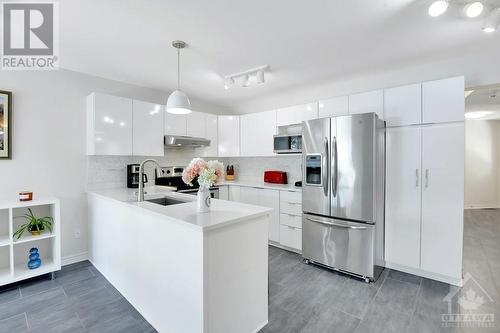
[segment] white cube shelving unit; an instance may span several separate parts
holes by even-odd
[[[60,204],[58,199],[52,198],[46,198],[26,202],[12,201],[0,201],[0,286],[41,275],[54,272],[61,269],[60,231]],[[54,219],[53,228],[52,232],[45,230],[38,236],[33,236],[27,230],[20,239],[14,239],[13,234],[24,221],[15,217],[21,216],[27,212],[29,207],[37,217],[50,216]],[[39,268],[31,270],[27,266],[29,251],[33,247],[38,247],[42,264]]]

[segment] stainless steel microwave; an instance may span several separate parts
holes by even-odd
[[[283,154],[302,153],[302,136],[295,134],[285,134],[281,135],[274,135],[274,152],[277,154]]]

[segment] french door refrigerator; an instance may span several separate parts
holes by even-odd
[[[303,193],[302,197],[303,217],[302,255],[306,261],[319,264],[373,281],[377,279],[383,268],[384,203],[385,193],[384,189],[385,159],[385,122],[379,119],[375,113],[367,113],[312,120],[303,122]]]

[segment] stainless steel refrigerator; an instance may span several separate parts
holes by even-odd
[[[303,256],[306,261],[319,264],[373,281],[377,279],[384,266],[383,253],[385,181],[385,122],[379,119],[375,113],[340,116],[307,121],[303,122],[303,191],[302,200],[303,214],[302,245]]]

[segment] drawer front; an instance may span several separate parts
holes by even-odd
[[[285,225],[297,228],[302,228],[302,216],[298,215],[294,215],[281,213],[280,216],[280,223],[281,225]]]
[[[302,204],[302,193],[300,192],[280,191],[280,200],[281,202],[298,203]]]
[[[303,215],[302,214],[302,207],[301,203],[287,202],[280,201],[280,212],[283,213],[299,216]]]
[[[280,225],[280,243],[281,245],[296,249],[301,251],[302,249],[302,229],[298,228],[296,228],[284,225]]]

